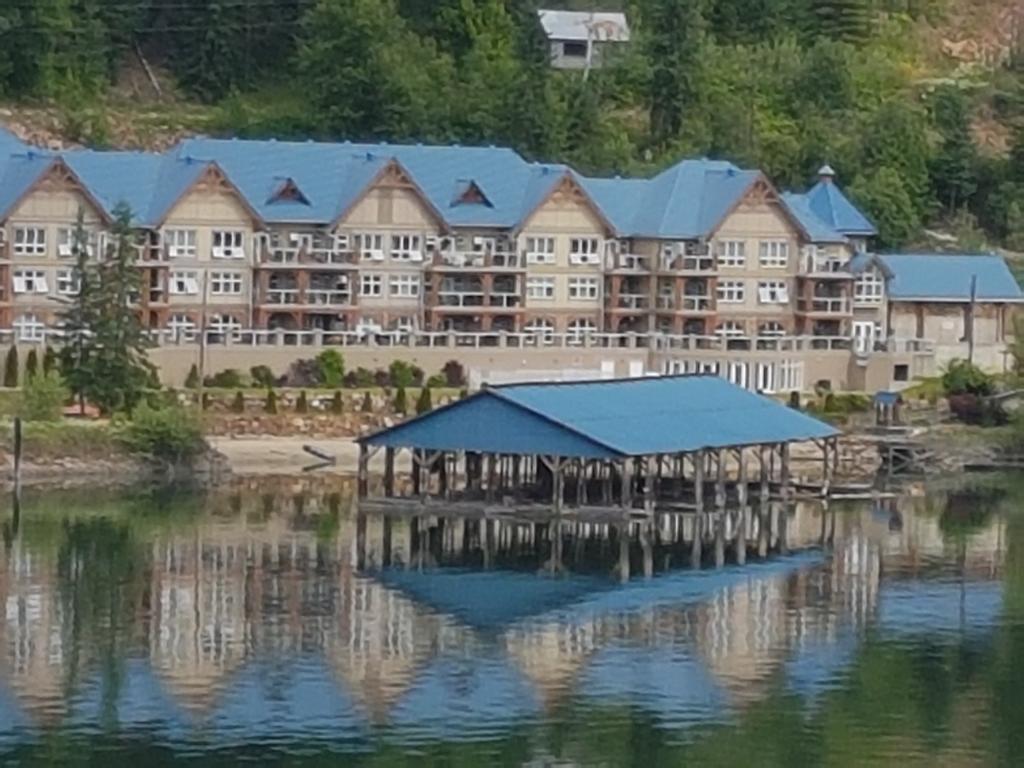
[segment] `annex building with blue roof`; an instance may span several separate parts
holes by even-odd
[[[715,373],[751,391],[784,393],[826,384],[834,389],[893,389],[969,349],[985,367],[1001,367],[1020,295],[1003,261],[992,255],[872,255],[873,223],[842,190],[829,165],[806,191],[780,191],[762,172],[719,159],[684,158],[648,177],[589,177],[564,164],[529,162],[510,148],[190,138],[163,152],[36,149],[0,128],[0,338],[40,345],[55,334],[60,304],[75,292],[73,233],[81,213],[87,249],[100,257],[110,246],[115,219],[125,215],[136,234],[141,282],[138,309],[161,346],[152,354],[168,384],[181,384],[196,357],[200,334],[211,344],[210,368],[269,366],[278,374],[313,347],[344,345],[352,366],[386,367],[382,349],[432,371],[457,358],[481,380],[507,377],[654,373]]]

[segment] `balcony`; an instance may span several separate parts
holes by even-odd
[[[707,274],[716,272],[716,258],[708,253],[704,255],[677,255],[669,256],[663,255],[661,261],[661,271],[666,272],[693,274]]]
[[[439,307],[452,308],[483,308],[485,296],[483,292],[453,291],[440,291],[437,295],[437,303]]]
[[[273,239],[259,243],[257,247],[257,256],[259,263],[268,266],[299,266],[306,265],[318,267],[353,267],[359,263],[358,254],[329,237],[313,237],[294,240]]]
[[[825,297],[799,298],[797,306],[797,311],[804,314],[841,315],[851,314],[851,302],[849,297]]]
[[[298,289],[268,289],[265,295],[266,303],[273,305],[295,305],[299,303],[299,293]]]
[[[632,254],[613,254],[606,258],[606,269],[612,272],[639,273],[649,273],[651,266],[651,257],[646,255]]]
[[[847,261],[840,257],[820,253],[815,250],[805,250],[802,259],[802,276],[811,276],[819,278],[853,279],[853,274],[846,269]]]
[[[613,309],[618,309],[634,311],[649,309],[651,304],[649,295],[644,294],[620,294]]]
[[[517,293],[492,293],[489,297],[489,306],[495,308],[513,309],[521,306],[521,296]]]
[[[306,291],[306,303],[313,306],[325,307],[346,306],[352,304],[350,292],[346,290],[326,289],[317,289],[311,288]]]
[[[444,268],[490,270],[516,270],[524,268],[525,260],[517,253],[510,251],[479,252],[475,251],[448,251],[446,252],[435,252],[429,265],[435,268]]]

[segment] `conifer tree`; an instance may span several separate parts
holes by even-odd
[[[648,96],[652,137],[656,144],[663,144],[679,134],[687,110],[695,106],[699,93],[700,64],[706,37],[705,0],[649,0],[647,20],[648,32],[647,54],[651,69],[650,90]]]
[[[39,371],[39,361],[37,352],[35,348],[29,350],[25,363],[25,380],[28,381],[38,375]]]
[[[425,386],[421,389],[415,405],[415,411],[417,415],[420,415],[431,411],[433,407],[430,386]]]
[[[92,358],[94,346],[90,338],[97,320],[98,282],[95,266],[89,259],[88,235],[84,223],[84,211],[79,209],[72,234],[71,245],[74,262],[73,272],[77,280],[77,290],[72,297],[63,300],[65,304],[58,315],[63,331],[63,344],[60,355],[60,366],[62,377],[73,395],[78,400],[80,408],[84,409],[87,388],[93,375]],[[106,254],[97,254],[102,258]]]
[[[16,345],[12,345],[9,349],[5,359],[3,384],[5,388],[16,388],[19,383],[19,360],[18,351]]]

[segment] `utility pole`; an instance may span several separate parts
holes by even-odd
[[[974,325],[977,294],[977,274],[972,274],[970,283],[969,302],[965,325],[965,329],[968,346],[968,364],[974,365],[975,340]]]

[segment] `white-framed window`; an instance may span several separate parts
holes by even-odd
[[[745,285],[744,281],[734,280],[719,280],[717,284],[717,299],[719,303],[731,304],[742,303],[745,301]]]
[[[594,321],[590,319],[585,318],[573,320],[567,325],[567,342],[573,344],[579,344],[587,334],[596,332],[597,327]]]
[[[360,275],[360,295],[370,297],[379,297],[383,295],[384,277],[382,274],[370,273]]]
[[[197,327],[195,322],[187,315],[182,313],[171,314],[168,320],[167,328],[175,337],[179,337],[191,334],[195,332]]]
[[[526,280],[526,295],[527,299],[538,300],[553,300],[555,295],[555,281],[553,277],[528,277]]]
[[[354,233],[353,238],[356,250],[360,255],[361,260],[368,261],[383,261],[385,257],[384,242],[384,235],[379,233],[363,233]]]
[[[57,254],[59,258],[71,258],[74,254],[74,229],[66,227],[61,227],[57,229]]]
[[[601,242],[599,238],[593,237],[570,237],[569,260],[570,264],[575,265],[595,265],[600,264],[600,255]]]
[[[568,280],[568,299],[579,301],[593,300],[597,299],[599,295],[599,279],[596,277],[570,277]]]
[[[784,268],[788,265],[789,251],[789,243],[786,241],[761,241],[759,245],[759,262],[762,267],[773,268]]]
[[[758,336],[766,338],[777,338],[785,336],[786,332],[785,328],[781,322],[772,320],[774,321],[764,321],[758,324]]]
[[[733,320],[720,321],[716,327],[716,334],[722,337],[731,338],[744,337],[746,334],[746,328],[742,322]]]
[[[549,344],[553,343],[555,328],[554,322],[548,319],[540,318],[536,318],[529,321],[523,328],[524,332],[537,336],[540,341],[545,344]]]
[[[16,227],[14,231],[13,254],[21,256],[45,256],[47,251],[46,236],[46,228],[38,227]]]
[[[725,240],[718,243],[718,265],[722,267],[735,268],[745,266],[745,241],[739,240]]]
[[[783,280],[758,281],[758,299],[760,304],[785,304],[789,302],[788,289],[786,282]]]
[[[49,292],[45,271],[36,269],[15,269],[12,277],[13,287],[14,294],[45,294]]]
[[[167,229],[162,232],[162,238],[168,258],[174,259],[185,258],[197,258],[197,231],[193,229]]]
[[[392,275],[389,279],[389,292],[390,296],[400,298],[413,298],[420,296],[421,286],[421,279],[419,275]]]
[[[38,315],[31,313],[27,313],[16,316],[12,324],[15,332],[16,341],[27,342],[35,342],[42,341],[45,336],[45,325],[42,320]]]
[[[222,334],[236,333],[242,331],[242,323],[235,316],[227,314],[214,314],[209,319],[207,325],[209,331]]]
[[[422,239],[420,235],[416,234],[398,234],[392,235],[391,242],[391,257],[393,260],[410,262],[419,262],[423,260]]]
[[[856,277],[854,284],[854,303],[860,305],[867,305],[871,306],[881,304],[884,296],[884,280],[875,268],[867,270]]]
[[[169,293],[172,295],[199,295],[199,280],[197,271],[188,271],[178,270],[170,272],[169,279]]]
[[[525,238],[525,259],[527,264],[555,264],[555,238],[550,236],[530,236]]]
[[[245,259],[244,238],[244,232],[237,230],[215,230],[212,234],[212,258],[217,259]]]
[[[74,296],[78,294],[80,289],[80,277],[77,270],[73,268],[62,268],[57,270],[56,275],[56,286],[58,294],[64,296]]]
[[[210,276],[210,291],[211,295],[219,296],[234,295],[241,295],[243,291],[243,273],[239,272],[212,272]]]

